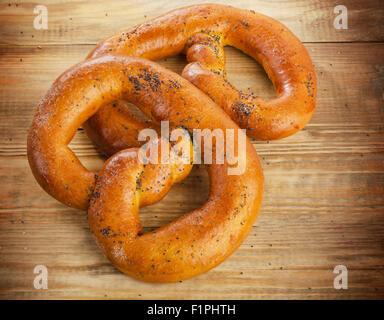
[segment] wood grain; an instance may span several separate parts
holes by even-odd
[[[227,4],[246,9],[251,9],[275,18],[285,24],[304,42],[363,41],[384,41],[384,31],[381,27],[384,8],[380,0],[349,0],[347,4],[349,25],[347,30],[335,30],[332,25],[335,15],[333,11],[335,6],[339,5],[341,1],[333,0],[322,1],[314,0],[276,1],[261,0],[257,1],[241,0],[232,1],[228,0],[180,0],[176,1],[162,0],[158,1],[146,0],[137,0],[133,1],[119,0],[110,1],[107,5],[105,1],[70,0],[65,2],[52,0],[30,2],[1,0],[0,9],[0,44],[16,44],[20,45],[31,44],[96,44],[102,39],[116,32],[146,21],[170,10],[196,3],[218,3]],[[38,4],[44,4],[48,7],[49,21],[49,29],[38,31],[32,28],[32,23],[34,18],[33,9]]]
[[[379,1],[348,1],[351,30],[333,30],[332,23],[334,1],[258,1],[256,5],[249,1],[232,2],[235,6],[254,9],[274,17],[286,24],[304,41],[315,65],[319,81],[318,106],[313,119],[305,129],[291,137],[273,142],[253,141],[262,160],[265,177],[265,194],[260,215],[250,235],[236,253],[214,270],[182,283],[155,285],[136,281],[118,272],[104,257],[94,242],[88,227],[85,213],[65,207],[42,191],[32,176],[26,158],[26,135],[37,104],[56,77],[70,66],[82,60],[100,39],[118,30],[150,18],[186,3],[169,1],[149,2],[116,1],[112,3],[79,1],[68,2],[46,1],[50,14],[49,30],[39,31],[32,28],[34,2],[12,2],[10,7],[4,0],[0,5],[0,299],[111,298],[148,299],[384,299],[384,63],[383,29],[378,25],[384,11]],[[196,167],[188,178],[174,187],[164,200],[140,211],[140,215],[146,230],[161,226],[204,203],[208,192],[207,176],[203,168]],[[253,60],[234,49],[226,48],[229,78],[238,87],[267,98],[274,97],[274,91],[263,70]],[[104,160],[80,128],[70,146],[89,169],[101,168]],[[39,264],[47,265],[49,274],[49,290],[35,290],[33,286],[33,267]],[[340,264],[347,266],[349,273],[349,290],[333,289],[333,268]],[[158,62],[179,74],[186,63],[184,57],[173,57]]]

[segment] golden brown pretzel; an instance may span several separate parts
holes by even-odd
[[[267,139],[277,139],[285,137],[302,129],[312,116],[315,106],[317,82],[315,72],[310,58],[304,46],[285,26],[273,19],[255,12],[217,4],[199,4],[172,11],[155,19],[114,35],[103,41],[89,54],[88,58],[100,56],[109,53],[115,53],[146,58],[154,60],[176,55],[184,51],[190,64],[184,68],[182,75],[207,94],[214,101],[223,108],[240,127],[247,129],[247,135],[254,138]],[[106,154],[111,154],[127,147],[140,145],[132,134],[136,132],[135,125],[138,120],[132,118],[130,113],[122,107],[114,108],[111,104],[105,106],[85,124],[85,128],[92,139]],[[226,45],[234,46],[255,59],[261,64],[272,81],[277,93],[277,98],[267,101],[255,96],[238,91],[228,82],[225,71],[225,58],[223,48]]]
[[[45,190],[57,199],[76,208],[86,209],[90,203],[88,216],[90,227],[101,249],[117,268],[129,275],[140,280],[158,282],[179,281],[204,272],[218,265],[238,247],[250,231],[255,220],[261,203],[263,188],[263,174],[257,154],[250,141],[246,140],[244,153],[238,152],[239,159],[244,165],[244,172],[239,175],[228,175],[228,169],[232,167],[226,160],[223,165],[215,162],[216,140],[212,141],[213,163],[207,166],[210,182],[209,200],[200,208],[157,230],[142,235],[138,212],[138,207],[158,201],[166,194],[172,184],[184,178],[191,168],[190,164],[181,165],[173,161],[168,164],[143,164],[138,161],[138,149],[123,150],[110,158],[99,173],[87,171],[67,146],[79,126],[97,111],[101,105],[122,98],[134,104],[157,121],[169,121],[172,128],[181,126],[191,133],[193,129],[239,129],[228,115],[204,94],[185,79],[148,60],[124,56],[107,55],[80,63],[62,74],[54,83],[38,107],[28,138],[28,158],[35,177]]]

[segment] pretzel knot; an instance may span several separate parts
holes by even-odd
[[[250,231],[255,220],[261,203],[263,188],[263,175],[257,153],[247,138],[244,151],[237,155],[244,166],[243,175],[231,175],[227,172],[233,166],[224,153],[224,164],[217,163],[216,153],[220,151],[215,138],[212,142],[212,163],[206,166],[210,180],[209,199],[202,207],[155,231],[143,234],[138,215],[139,207],[157,202],[165,196],[172,184],[182,180],[191,170],[189,147],[191,143],[189,137],[177,143],[189,161],[177,161],[180,152],[172,146],[168,163],[146,163],[140,160],[138,148],[125,149],[110,157],[100,172],[91,172],[84,168],[68,145],[78,128],[104,104],[123,99],[134,104],[157,121],[169,121],[171,128],[185,128],[191,135],[194,129],[224,129],[224,139],[227,139],[226,129],[239,130],[237,126],[222,109],[188,81],[158,65],[145,59],[114,55],[108,55],[80,63],[62,74],[54,83],[38,107],[28,137],[28,157],[33,173],[42,187],[55,198],[70,206],[88,210],[89,225],[101,249],[118,269],[138,279],[155,282],[178,281],[204,272],[219,264],[237,248]],[[238,139],[234,139],[234,149],[238,148]],[[154,145],[160,145],[160,140],[154,140]]]
[[[247,129],[247,136],[254,138],[268,140],[286,137],[302,129],[312,117],[315,107],[317,88],[316,76],[312,62],[305,48],[298,38],[282,24],[271,18],[255,12],[217,4],[201,4],[177,9],[133,28],[116,34],[103,41],[89,54],[88,58],[95,57],[110,53],[115,53],[155,60],[184,53],[190,63],[184,68],[182,75],[210,97],[215,102],[242,128]],[[157,130],[158,123],[139,120],[119,102],[105,106],[85,124],[85,129],[96,145],[105,153],[109,155],[130,146],[139,146],[142,144],[134,138],[143,127],[149,126]],[[225,60],[224,47],[227,45],[235,47],[253,58],[261,64],[274,85],[277,97],[268,101],[252,94],[243,93],[232,86],[228,80],[225,69]]]

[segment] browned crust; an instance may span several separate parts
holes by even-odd
[[[190,63],[181,74],[212,98],[211,99],[224,109],[239,126],[247,129],[247,136],[268,140],[286,137],[302,129],[312,117],[315,107],[317,88],[317,83],[315,71],[307,51],[298,38],[283,25],[274,19],[255,12],[217,4],[200,4],[174,10],[150,21],[113,35],[102,42],[87,57],[96,57],[108,53],[116,53],[155,60],[185,52]],[[222,47],[226,45],[234,46],[258,61],[266,71],[276,90],[277,98],[267,101],[259,97],[243,93],[234,88],[227,80],[225,72],[225,58]],[[137,143],[132,139],[123,141],[117,146],[115,137],[124,135],[124,130],[110,121],[108,122],[101,116],[96,116],[86,124],[86,130],[101,149],[106,151],[114,143],[116,148],[122,149]],[[109,105],[103,107],[101,112],[107,112],[133,128],[130,117],[124,114],[120,114]],[[107,127],[111,129],[107,132],[101,129]]]

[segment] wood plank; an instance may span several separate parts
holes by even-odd
[[[372,134],[375,138],[383,129],[384,118],[382,89],[384,85],[384,69],[381,58],[384,54],[384,44],[380,43],[346,43],[344,44],[307,44],[306,46],[313,60],[319,80],[318,97],[318,107],[312,120],[305,130],[294,136],[295,140],[304,135],[312,134],[307,130],[319,130],[323,128],[336,134],[343,130],[346,136],[340,142],[354,144],[353,140],[344,141],[350,131],[367,135],[367,140]],[[10,120],[0,122],[0,151],[19,155],[25,143],[25,137],[38,102],[43,96],[54,80],[62,72],[85,57],[93,46],[80,45],[78,46],[53,46],[38,48],[34,46],[20,46],[0,47],[0,117]],[[227,55],[227,67],[230,79],[237,87],[245,91],[251,91],[258,95],[269,98],[275,95],[272,85],[259,65],[247,56],[232,48],[228,47],[226,51]],[[186,62],[184,56],[177,56],[159,62],[179,74]],[[321,133],[312,133],[317,135]]]
[[[230,1],[226,0],[184,0],[174,1],[162,0],[154,2],[149,0],[141,1],[129,1],[121,0],[110,2],[100,1],[73,0],[64,2],[51,0],[35,1],[11,1],[1,0],[0,5],[0,44],[35,45],[58,44],[95,44],[110,35],[116,32],[146,21],[170,10],[195,3],[214,2],[233,5],[241,8],[254,10],[272,17],[287,25],[303,42],[366,41],[384,41],[384,31],[381,27],[384,8],[380,0],[349,0],[346,4],[348,11],[348,30],[336,30],[333,26],[333,21],[336,16],[333,11],[335,6],[339,5],[341,1],[333,0],[320,1],[314,0],[278,1],[261,0],[256,2],[245,0]],[[34,30],[33,21],[36,16],[33,12],[35,5],[46,5],[48,12],[48,30]]]
[[[136,281],[121,274],[103,257],[93,240],[88,228],[85,216],[74,210],[64,208],[59,213],[39,210],[27,213],[1,214],[2,240],[6,237],[7,245],[1,247],[2,257],[0,269],[2,291],[0,297],[35,298],[165,298],[203,299],[226,298],[238,299],[273,298],[373,298],[384,297],[383,265],[381,240],[383,236],[384,215],[376,213],[352,214],[334,214],[331,222],[327,214],[299,215],[283,214],[279,215],[262,213],[253,231],[238,251],[221,265],[208,273],[182,283],[155,285]],[[40,291],[34,290],[32,286],[34,265],[44,263],[49,269],[50,290]],[[349,289],[340,291],[333,289],[333,267],[339,264],[347,265],[349,270]]]

